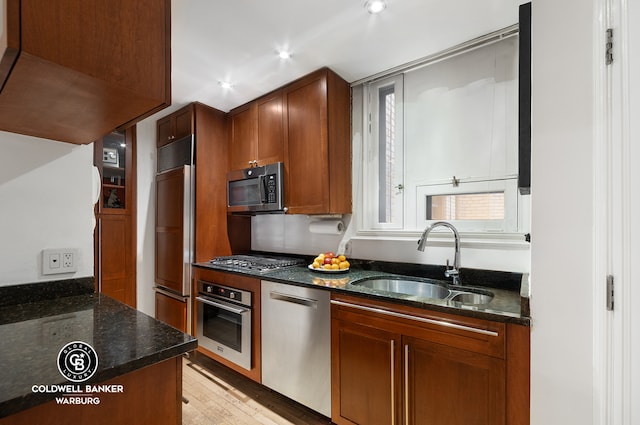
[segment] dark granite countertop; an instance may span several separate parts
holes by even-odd
[[[98,355],[98,367],[94,376],[79,385],[99,383],[193,350],[197,347],[197,340],[136,310],[105,295],[72,291],[69,296],[56,297],[46,300],[34,297],[37,301],[14,304],[6,303],[0,306],[0,364],[2,368],[0,383],[0,418],[10,415],[50,400],[61,394],[35,392],[31,389],[35,385],[57,385],[74,384],[65,379],[58,370],[57,357],[62,347],[73,341],[82,341],[92,346]],[[18,285],[10,289],[4,287],[3,292],[23,301],[16,293],[30,290],[27,285]]]
[[[329,273],[311,270],[305,266],[296,266],[268,272],[232,271],[217,269],[206,262],[193,264],[194,266],[229,273],[233,273],[256,278],[302,286],[312,286],[340,293],[393,302],[426,309],[508,323],[530,326],[530,317],[528,317],[528,298],[521,291],[523,275],[518,273],[499,272],[470,269],[461,269],[462,287],[447,286],[453,290],[461,290],[470,289],[477,292],[490,291],[494,296],[489,303],[481,305],[463,304],[463,303],[388,292],[368,288],[353,284],[366,279],[377,277],[411,277],[427,280],[435,280],[438,284],[448,285],[438,277],[444,275],[444,267],[435,266],[367,261],[352,261],[352,266],[349,271],[342,273]]]

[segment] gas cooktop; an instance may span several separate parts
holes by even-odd
[[[233,255],[228,256],[217,257],[209,261],[209,265],[213,268],[232,271],[248,271],[260,273],[265,273],[287,267],[304,264],[304,259],[286,257],[259,255]]]

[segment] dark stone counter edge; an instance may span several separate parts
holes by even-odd
[[[522,314],[518,315],[513,313],[494,311],[485,311],[452,307],[406,299],[393,297],[388,297],[378,294],[370,294],[339,288],[323,286],[312,286],[315,288],[327,290],[338,293],[374,300],[382,300],[397,304],[426,309],[445,313],[454,314],[505,323],[527,326],[531,326],[531,318]],[[210,266],[206,263],[194,263],[193,266],[223,273],[227,273],[251,277],[262,280],[267,280],[309,288],[310,284],[304,282],[300,282],[279,278],[272,273],[257,273],[223,270]],[[521,294],[520,302],[521,306],[526,305],[528,311],[528,297],[525,301]],[[392,275],[397,273],[386,273],[380,272],[380,275]]]
[[[193,339],[185,343],[176,345],[142,358],[136,359],[113,368],[99,371],[90,380],[75,385],[95,385],[118,377],[119,376],[144,368],[195,350],[198,345],[197,339]],[[57,393],[27,393],[29,394],[0,403],[0,419],[9,416],[50,401],[61,395]]]

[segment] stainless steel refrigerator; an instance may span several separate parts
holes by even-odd
[[[192,135],[159,147],[157,153],[157,172],[155,182],[156,203],[155,216],[155,312],[156,318],[188,333],[192,333],[191,318],[191,266],[194,256],[194,225],[195,139]]]

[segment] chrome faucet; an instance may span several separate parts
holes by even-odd
[[[424,231],[418,242],[418,250],[423,252],[425,248],[427,237],[432,230],[437,227],[445,227],[451,230],[454,236],[454,248],[455,250],[453,263],[453,267],[449,269],[449,260],[447,260],[445,274],[446,277],[451,277],[453,280],[453,285],[460,285],[459,271],[460,249],[460,238],[457,229],[450,223],[442,221],[437,221],[428,226]]]

